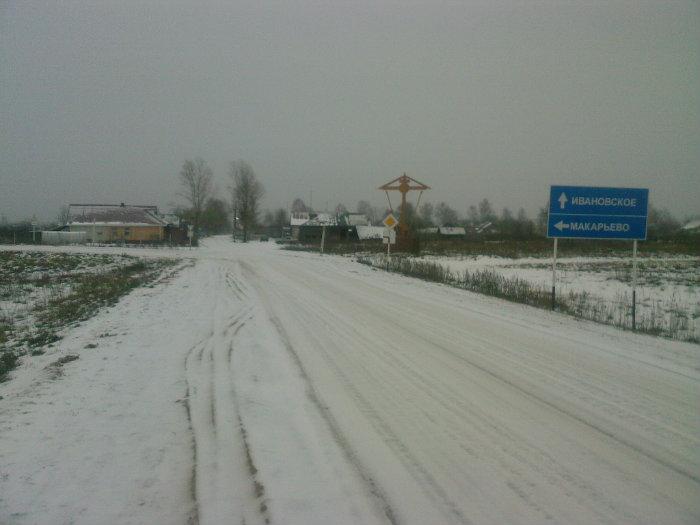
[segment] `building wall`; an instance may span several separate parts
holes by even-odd
[[[163,227],[158,225],[144,226],[129,226],[113,225],[115,226],[85,225],[70,225],[70,232],[85,232],[87,238],[87,242],[150,242],[163,240]]]

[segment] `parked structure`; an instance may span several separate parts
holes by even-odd
[[[118,205],[98,204],[70,204],[69,209],[69,217],[68,228],[70,232],[85,232],[87,242],[162,242],[165,238],[165,229],[168,223],[160,217],[156,206],[135,206],[122,204]]]

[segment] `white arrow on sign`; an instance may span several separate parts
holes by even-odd
[[[554,227],[561,231],[564,229],[569,229],[570,225],[561,221],[557,222],[559,223],[554,224]]]
[[[558,199],[558,200],[560,204],[560,209],[564,209],[565,207],[566,202],[569,200],[563,191]]]

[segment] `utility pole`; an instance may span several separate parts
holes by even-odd
[[[322,234],[320,251],[322,255],[324,252],[325,243],[326,231],[326,227],[325,223],[322,227]]]
[[[37,220],[36,215],[33,215],[31,223],[32,229],[32,241],[34,245],[36,242],[36,232]]]

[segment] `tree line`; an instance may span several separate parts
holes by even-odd
[[[193,225],[196,231],[208,234],[230,232],[233,228],[234,235],[239,234],[246,241],[254,230],[263,227],[278,234],[290,223],[290,216],[286,208],[261,211],[261,203],[265,190],[250,164],[242,160],[232,161],[229,166],[228,198],[224,199],[217,196],[213,180],[213,172],[202,158],[185,161],[179,174],[182,196],[189,206],[176,209],[176,213],[185,221]],[[407,223],[416,230],[438,227],[464,227],[468,234],[501,239],[530,239],[545,236],[547,226],[548,204],[538,210],[536,217],[530,218],[524,208],[519,208],[515,214],[506,206],[498,213],[488,199],[484,198],[476,204],[468,206],[463,214],[445,202],[434,203],[426,202],[417,207],[408,202],[405,210]],[[666,209],[658,209],[651,206],[649,212],[649,239],[672,238],[679,230],[682,224]],[[373,206],[366,200],[359,200],[354,211],[366,216],[372,225],[380,225],[383,218],[392,211],[398,215],[398,210]],[[298,197],[293,200],[290,211],[294,213],[315,211]],[[340,202],[333,210],[336,214],[346,213],[349,209]]]
[[[229,232],[232,226],[234,231],[241,231],[243,241],[247,241],[257,224],[260,211],[260,202],[265,192],[264,187],[249,164],[241,159],[230,163],[228,173],[230,180],[228,187],[230,199],[226,200],[216,197],[212,170],[202,158],[185,161],[179,174],[181,189],[180,196],[186,200],[190,207],[177,209],[176,213],[184,220],[192,225],[197,235],[201,233],[209,234]]]

